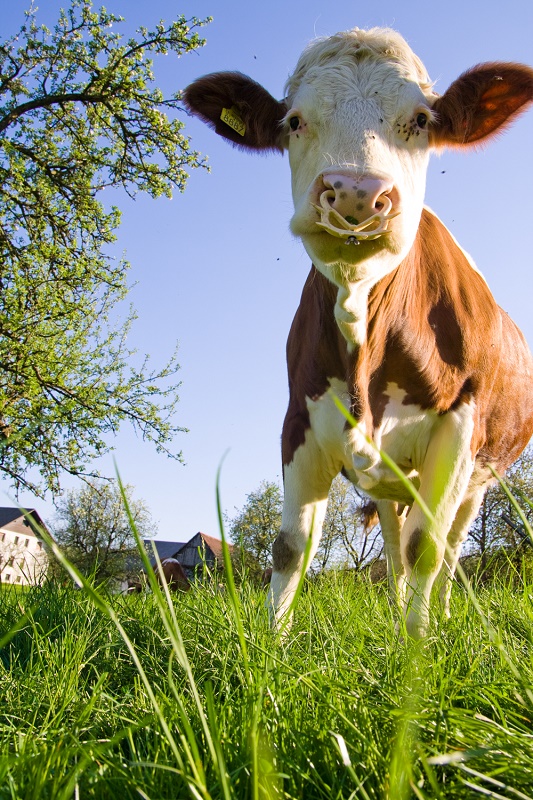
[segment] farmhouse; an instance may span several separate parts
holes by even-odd
[[[21,585],[32,585],[40,582],[46,574],[48,566],[48,557],[38,531],[45,526],[39,515],[34,509],[30,509],[25,516],[18,507],[0,507],[0,582]]]

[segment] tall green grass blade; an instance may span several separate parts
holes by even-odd
[[[0,638],[0,651],[12,640],[15,635],[27,625],[31,617],[32,612],[36,611],[34,606],[30,611],[24,612],[22,616],[14,623],[10,629],[4,636]]]
[[[371,800],[364,786],[364,779],[360,779],[357,775],[352,764],[344,737],[341,734],[330,731],[330,734],[340,755],[343,765],[351,777],[356,788],[351,797],[360,796],[364,800]]]
[[[503,790],[507,793],[504,797],[507,800],[509,794],[522,800],[533,800],[532,795],[527,795],[515,789],[511,786],[490,776],[486,775],[463,764],[459,764],[459,770],[479,779],[488,784]],[[481,787],[465,782],[465,784],[479,791]],[[502,797],[502,795],[497,796]]]
[[[213,736],[213,740],[215,744],[218,773],[220,780],[223,797],[227,800],[231,800],[231,794],[228,776],[221,744],[214,699],[212,683],[207,680],[204,685],[206,699],[207,713]]]
[[[220,534],[221,534],[223,560],[226,579],[226,586],[230,603],[233,613],[244,664],[244,668],[248,679],[250,680],[250,666],[246,641],[242,617],[242,611],[240,601],[236,591],[232,561],[230,552],[226,538],[221,504],[220,487],[221,469],[225,458],[227,454],[225,454],[217,471],[216,486],[216,503]]]
[[[131,530],[134,535],[139,551],[144,551],[143,562],[147,571],[150,585],[154,593],[158,610],[171,642],[174,654],[185,672],[191,693],[193,697],[213,764],[218,769],[220,765],[217,749],[217,744],[213,738],[200,696],[189,659],[187,655],[170,592],[164,576],[157,549],[154,547],[154,555],[161,580],[162,592],[148,558],[141,538],[136,527],[120,477],[117,472],[117,478],[126,510],[129,518]],[[188,752],[198,752],[194,736],[189,742],[191,748]],[[204,774],[203,769],[199,772],[194,759],[191,765],[196,775]],[[205,794],[206,798],[210,796],[206,785],[197,787]],[[191,734],[192,726],[188,723],[185,730]],[[180,705],[180,713],[185,714],[184,708]]]

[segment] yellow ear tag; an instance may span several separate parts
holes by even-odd
[[[223,121],[240,135],[244,136],[246,131],[246,127],[244,122],[237,111],[234,107],[230,109],[223,108],[220,118]]]

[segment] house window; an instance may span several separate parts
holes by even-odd
[[[30,542],[29,538],[26,538],[25,541],[25,545],[23,545],[27,548],[29,545],[29,540]]]
[[[42,549],[42,543],[43,542],[39,541],[37,543],[38,548],[41,549]]]
[[[17,545],[19,540],[19,537],[17,536],[15,536],[14,540],[14,544]]]
[[[10,582],[10,573],[6,573],[4,576],[5,583],[6,582]]]
[[[14,563],[14,558],[15,557],[11,556],[8,561],[7,564],[8,566],[13,567]]]
[[[2,532],[0,535],[0,541],[4,541],[5,539],[5,532]]]
[[[22,571],[26,565],[25,559],[21,559],[21,561],[19,563],[19,567]]]
[[[19,575],[17,575],[16,580],[16,582],[20,582],[21,580],[21,576]]]

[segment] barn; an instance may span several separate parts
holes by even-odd
[[[201,578],[205,567],[210,572],[215,572],[223,568],[222,541],[216,538],[198,531],[188,542],[171,542],[151,540],[145,540],[145,545],[151,560],[151,564],[155,569],[156,563],[153,549],[157,550],[160,561],[167,559],[176,559],[182,567],[188,579]],[[234,551],[234,546],[229,544],[230,553]]]
[[[222,540],[199,532],[182,546],[175,556],[182,566],[188,578],[201,577],[205,566],[210,572],[214,572],[223,568]],[[234,545],[228,544],[231,553],[234,549]]]

